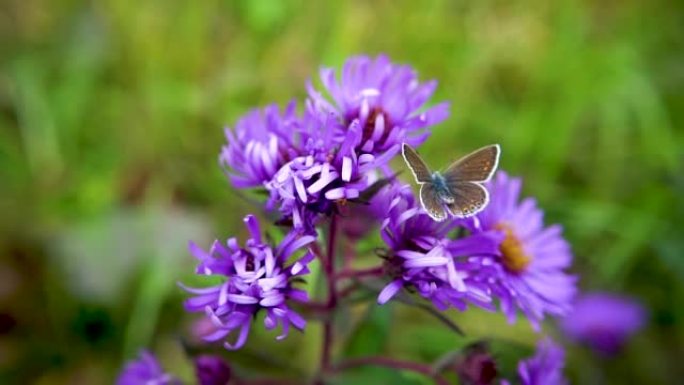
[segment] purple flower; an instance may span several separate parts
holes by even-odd
[[[229,365],[221,358],[217,356],[207,355],[202,355],[195,358],[194,362],[197,381],[198,385],[227,385],[232,376],[232,371]]]
[[[234,131],[226,130],[228,144],[221,149],[220,162],[236,188],[264,187],[269,191],[268,209],[278,209],[282,215],[281,223],[292,223],[294,227],[311,234],[321,215],[329,215],[337,209],[338,204],[358,197],[377,177],[378,170],[390,174],[388,163],[399,150],[402,142],[418,145],[429,136],[428,127],[445,119],[448,114],[448,105],[444,103],[424,111],[424,106],[436,87],[436,81],[419,84],[415,71],[408,66],[392,64],[384,55],[373,60],[363,57],[352,58],[343,67],[341,83],[336,80],[334,70],[322,69],[323,84],[334,99],[332,105],[309,85],[309,99],[302,117],[296,117],[294,102],[281,113],[276,105],[252,111],[238,121]]]
[[[219,157],[219,162],[229,176],[231,183],[237,188],[245,188],[258,187],[271,180],[278,170],[290,159],[296,155],[297,147],[294,137],[294,133],[299,123],[295,113],[295,103],[291,102],[282,113],[276,105],[271,105],[264,108],[252,110],[237,122],[234,132],[226,128],[225,133],[228,142],[223,147]]]
[[[347,130],[329,114],[308,107],[299,133],[303,146],[298,156],[292,159],[277,171],[273,179],[266,183],[266,187],[270,192],[269,207],[278,206],[284,217],[291,218],[295,228],[302,228],[310,232],[318,214],[328,214],[332,213],[336,203],[357,198],[374,180],[374,170],[388,162],[397,151],[390,151],[378,157],[371,154],[359,154],[355,149],[361,138],[361,130],[357,122],[352,123]]]
[[[346,127],[356,120],[361,128],[361,140],[355,145],[364,152],[377,155],[400,145],[403,141],[417,147],[431,134],[425,129],[448,118],[448,103],[443,103],[423,111],[426,103],[433,94],[437,84],[435,80],[420,84],[416,73],[410,66],[394,64],[384,55],[380,55],[374,59],[364,56],[353,57],[344,62],[339,81],[333,68],[322,68],[320,72],[321,81],[332,100],[328,101],[308,83],[308,95],[317,109],[334,112]]]
[[[306,292],[293,287],[292,278],[308,273],[308,264],[314,257],[310,250],[306,250],[303,256],[291,264],[285,265],[289,257],[315,240],[315,236],[303,235],[295,230],[288,233],[279,245],[275,248],[266,243],[262,238],[258,221],[253,215],[247,215],[244,220],[250,235],[244,246],[240,246],[236,238],[229,238],[225,245],[216,240],[208,253],[193,244],[190,244],[190,252],[200,261],[196,271],[199,275],[217,275],[227,278],[223,284],[201,289],[183,287],[195,296],[185,301],[186,310],[193,312],[205,312],[217,330],[203,338],[208,341],[217,341],[225,338],[234,331],[239,330],[236,341],[232,343],[226,341],[224,345],[228,349],[238,349],[245,344],[255,314],[263,309],[266,313],[264,325],[269,330],[281,325],[282,333],[276,338],[280,340],[287,336],[291,324],[301,331],[307,322],[287,305],[288,300],[303,302],[308,300]]]
[[[598,352],[609,355],[619,352],[627,339],[643,327],[646,317],[646,313],[643,307],[632,298],[608,293],[593,293],[584,295],[577,299],[573,311],[561,321],[561,328],[568,337],[578,342],[586,344]]]
[[[124,367],[116,381],[116,385],[146,385],[150,384],[169,385],[177,385],[182,383],[169,374],[164,372],[156,358],[149,351],[141,351],[138,359],[130,361]]]
[[[487,207],[472,220],[466,221],[473,232],[497,233],[503,236],[503,240],[499,245],[499,254],[481,258],[481,263],[490,266],[494,279],[492,290],[494,295],[500,299],[502,310],[511,323],[515,321],[516,309],[520,309],[536,329],[546,313],[554,315],[565,315],[571,308],[571,304],[576,291],[576,277],[567,274],[564,269],[571,265],[572,257],[570,247],[561,235],[562,230],[559,225],[543,227],[543,212],[537,208],[535,199],[527,198],[519,202],[520,191],[522,183],[520,178],[511,178],[501,170],[487,186],[490,193],[490,201]]]
[[[565,354],[562,348],[549,339],[542,339],[538,345],[536,354],[532,357],[519,363],[518,368],[519,379],[522,385],[564,385],[568,383],[566,378],[563,375],[563,368],[565,364]],[[508,381],[504,380],[501,385],[510,385]]]
[[[481,275],[483,271],[479,262],[473,262],[472,256],[498,253],[497,246],[501,237],[496,233],[481,233],[454,240],[449,237],[449,233],[457,229],[458,221],[434,222],[416,202],[410,186],[397,184],[385,190],[383,200],[387,206],[386,215],[381,228],[381,235],[390,250],[385,264],[388,275],[393,279],[379,294],[378,303],[383,304],[393,297],[401,288],[409,286],[414,288],[420,295],[432,301],[438,309],[444,310],[451,306],[463,311],[469,302],[491,309],[487,276]]]

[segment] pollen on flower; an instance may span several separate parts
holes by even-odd
[[[503,265],[510,271],[517,273],[524,271],[531,262],[531,257],[527,254],[526,254],[522,243],[513,232],[510,226],[504,223],[500,223],[495,226],[496,229],[505,232],[505,238],[501,243],[499,247],[502,254],[503,261]]]

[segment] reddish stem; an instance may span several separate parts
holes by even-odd
[[[354,281],[349,284],[349,285],[338,292],[338,299],[342,299],[345,298],[359,288],[359,286],[358,282]]]
[[[437,373],[434,373],[431,366],[415,362],[396,359],[387,357],[377,356],[371,356],[367,357],[353,358],[343,361],[334,368],[334,371],[342,371],[351,368],[368,365],[385,367],[403,370],[407,370],[422,374],[433,379],[437,385],[449,385],[449,383],[444,377]]]
[[[360,278],[368,276],[380,276],[384,273],[383,266],[376,266],[371,268],[359,269],[349,269],[343,270],[337,273],[334,277],[337,280],[345,278]]]
[[[320,302],[308,301],[310,302],[305,302],[300,304],[303,308],[309,311],[321,313],[326,313],[330,310],[328,307],[328,303],[326,302]]]
[[[337,218],[333,213],[330,223],[326,256],[324,267],[327,282],[328,294],[327,307],[329,311],[335,308],[337,302],[337,298],[335,276],[335,256],[337,229]],[[323,329],[323,342],[320,367],[322,373],[327,371],[330,365],[333,335],[333,317],[329,316],[324,320]]]
[[[348,240],[348,241],[343,243],[344,248],[343,261],[343,269],[348,269],[351,267],[356,255],[356,242],[352,240]]]
[[[236,385],[292,385],[301,384],[301,382],[299,381],[283,379],[269,378],[259,378],[257,379],[249,380],[247,381],[237,382]]]

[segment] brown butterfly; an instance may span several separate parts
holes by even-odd
[[[404,142],[402,149],[402,154],[406,163],[413,173],[417,182],[420,186],[420,201],[426,212],[436,221],[442,221],[446,219],[449,213],[457,217],[463,218],[477,214],[485,208],[489,201],[489,194],[483,184],[489,180],[497,169],[500,153],[500,146],[496,144],[485,146],[465,156],[451,164],[442,172],[432,171],[413,148]]]

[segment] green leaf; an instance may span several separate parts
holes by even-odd
[[[338,385],[347,384],[369,384],[416,385],[429,383],[431,382],[425,382],[423,377],[415,373],[388,368],[380,367],[366,366],[347,370],[339,375],[332,378],[326,383]]]
[[[389,331],[392,315],[392,307],[388,304],[381,306],[372,303],[368,308],[364,317],[360,319],[357,326],[352,332],[347,340],[344,352],[344,357],[352,357],[365,356],[377,354],[384,352],[389,335]]]

